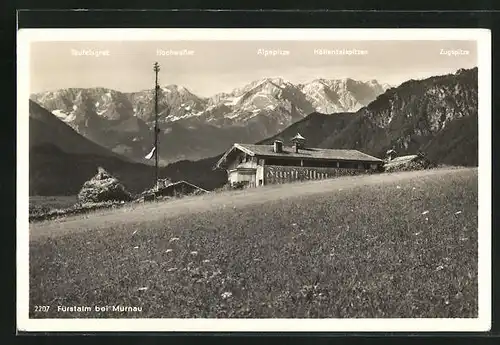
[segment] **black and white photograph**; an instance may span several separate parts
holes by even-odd
[[[17,234],[18,324],[22,330],[193,331],[478,331],[490,328],[491,280],[491,134],[490,33],[483,29],[75,29],[69,30],[23,29],[18,34],[18,91]]]

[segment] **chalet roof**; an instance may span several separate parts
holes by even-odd
[[[305,140],[305,138],[299,133],[298,133],[290,140],[294,141],[292,140]]]
[[[169,185],[161,186],[158,189],[153,192],[156,196],[166,196],[171,194],[168,194],[174,191],[175,191],[175,187],[178,186],[182,185],[186,186],[190,186],[194,189],[192,190],[208,193],[208,191],[198,186],[192,184],[184,180],[180,180],[180,181],[173,182],[168,184]]]
[[[384,165],[385,171],[391,171],[406,170],[406,168],[417,169],[424,168],[424,169],[436,166],[424,156],[420,155],[408,155],[406,156],[398,157],[388,162]]]
[[[414,160],[418,158],[420,156],[416,155],[406,155],[408,156],[403,156],[397,157],[393,159],[385,164],[386,167],[390,166],[394,166],[402,164],[405,164]]]
[[[178,180],[180,181],[173,182],[165,186],[164,188],[167,189],[174,186],[182,184],[189,185],[195,188],[196,189],[201,190],[205,192],[209,192],[208,191],[200,187],[188,182],[184,180]]]
[[[418,155],[407,155],[405,156],[400,156],[395,158],[390,161],[392,162],[396,162],[412,160],[418,157]]]
[[[379,163],[384,161],[356,150],[340,149],[305,148],[296,153],[293,147],[287,146],[283,146],[282,152],[274,152],[272,145],[241,144],[237,143],[230,149],[229,149],[217,163],[217,167],[223,162],[229,154],[235,150],[240,150],[251,156],[282,158],[308,159],[317,160],[333,160],[356,161]]]

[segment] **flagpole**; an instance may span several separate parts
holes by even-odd
[[[154,62],[155,80],[155,130],[154,128],[155,134],[155,147],[154,145],[155,151],[155,189],[158,190],[158,179],[159,175],[158,158],[158,136],[159,132],[158,121],[158,88],[159,90],[158,81],[158,73],[160,69],[158,62]]]

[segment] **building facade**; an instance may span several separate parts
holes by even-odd
[[[228,181],[231,185],[242,184],[252,187],[270,184],[287,183],[298,181],[316,180],[348,175],[376,172],[381,171],[384,161],[355,150],[347,150],[308,148],[305,144],[305,139],[298,134],[291,140],[292,146],[284,146],[282,141],[277,141],[269,145],[234,144],[217,163],[216,167],[226,169],[228,176]]]

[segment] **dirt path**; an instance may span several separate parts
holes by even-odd
[[[451,169],[439,169],[386,174],[366,175],[351,177],[343,177],[335,179],[292,184],[267,186],[266,187],[234,192],[226,192],[186,198],[165,202],[129,205],[119,209],[98,211],[84,215],[72,216],[61,219],[29,224],[31,241],[83,231],[90,229],[104,229],[119,224],[132,224],[136,222],[157,221],[171,217],[193,214],[194,212],[215,211],[222,208],[236,208],[283,199],[296,198],[310,195],[331,193],[336,191],[376,184],[387,183],[393,184],[403,181],[416,178],[423,178],[440,175],[465,173],[478,168],[453,168]]]

